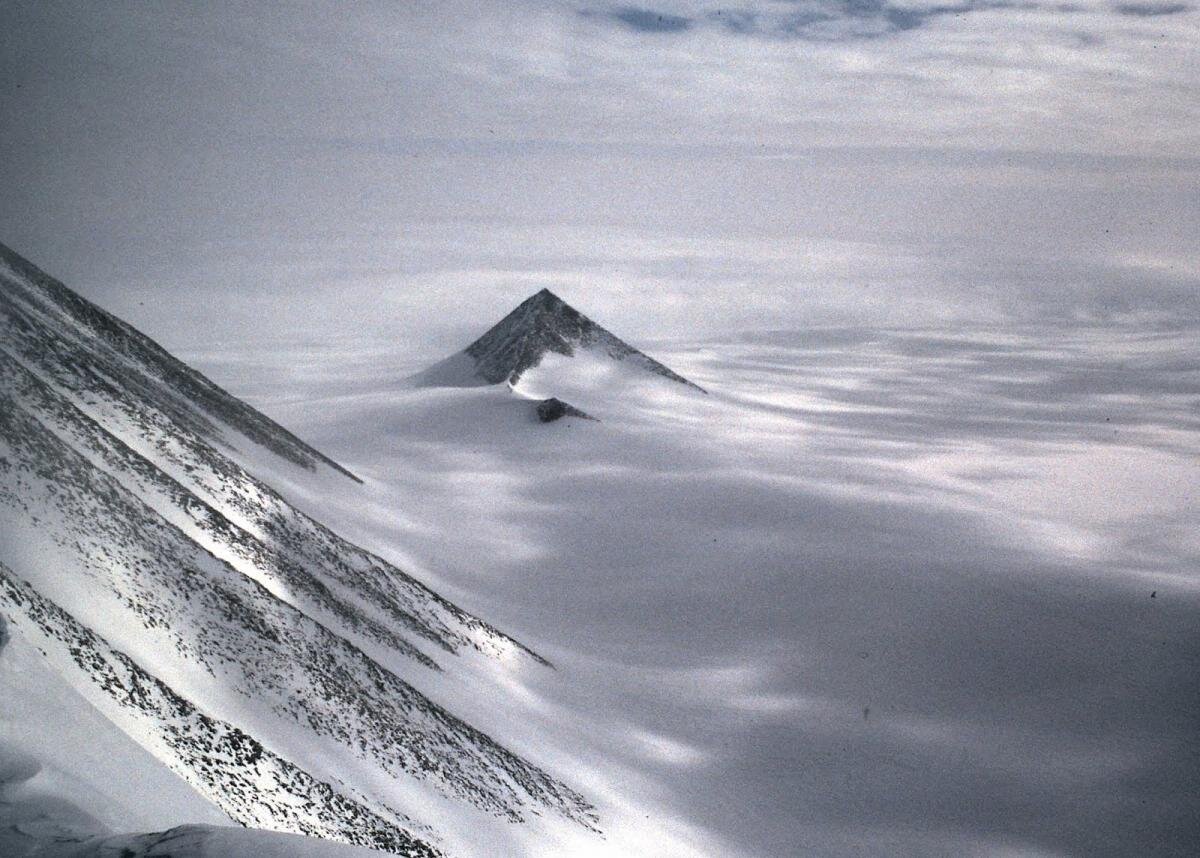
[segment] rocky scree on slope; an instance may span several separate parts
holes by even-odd
[[[283,497],[236,462],[236,451],[219,423],[143,365],[137,356],[155,349],[132,342],[142,335],[121,323],[120,349],[107,340],[108,325],[98,334],[62,313],[50,296],[71,292],[44,274],[30,282],[4,277],[0,268],[0,349],[10,360],[3,378],[9,389],[25,394],[42,387],[63,399],[53,411],[84,418],[89,425],[85,435],[98,429],[145,460],[141,472],[158,471],[157,481],[176,482],[183,490],[215,509],[260,544],[264,556],[290,559],[319,579],[312,586],[339,592],[366,613],[411,630],[451,653],[466,645],[491,653],[514,647],[539,660],[536,654],[441,597],[410,576],[343,539],[290,505]],[[53,292],[40,293],[38,284],[55,285]],[[268,428],[276,425],[254,412]],[[75,295],[73,304],[87,304]]]
[[[0,561],[0,604],[15,617],[25,633],[56,662],[70,661],[93,686],[108,696],[133,722],[152,731],[168,764],[208,795],[233,818],[248,823],[265,818],[296,833],[328,837],[413,858],[433,858],[441,853],[414,836],[403,825],[403,817],[393,812],[388,819],[272,753],[250,735],[225,722],[207,716],[163,683],[17,578],[7,566]]]

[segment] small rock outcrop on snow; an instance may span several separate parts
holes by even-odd
[[[514,386],[528,370],[538,366],[548,353],[571,357],[582,349],[703,392],[702,388],[617,337],[563,301],[548,289],[543,289],[526,300],[464,350],[418,374],[414,379],[418,385],[457,387],[506,383]]]
[[[536,413],[540,421],[545,423],[552,422],[564,417],[575,417],[592,420],[596,419],[583,411],[557,398],[551,397],[539,403],[536,409]]]

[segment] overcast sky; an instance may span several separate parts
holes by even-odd
[[[503,3],[387,2],[344,8],[302,4],[5,3],[0,8],[0,240],[177,349],[299,326],[318,335],[366,329],[435,350],[455,345],[532,291],[547,285],[632,338],[841,322],[918,325],[1014,319],[1159,322],[1198,316],[1200,205],[1200,12],[1189,2],[815,0],[723,4],[672,0],[646,5],[511,0]]]

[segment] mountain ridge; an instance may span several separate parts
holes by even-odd
[[[10,632],[42,643],[59,673],[131,736],[239,823],[418,855],[458,854],[421,818],[428,808],[452,807],[452,835],[492,819],[511,826],[549,815],[596,832],[599,819],[584,796],[437,703],[438,677],[513,662],[548,667],[549,663],[530,648],[450,602],[409,574],[343,538],[295,506],[260,473],[258,449],[309,472],[328,467],[349,472],[175,358],[124,322],[96,307],[4,247],[0,264],[0,608]]]
[[[28,284],[31,294],[39,293],[78,326],[89,330],[113,350],[126,356],[135,356],[155,369],[163,382],[178,387],[203,410],[210,412],[253,440],[284,458],[312,471],[318,462],[359,483],[361,479],[343,466],[314,448],[277,423],[222,388],[172,355],[157,342],[132,326],[78,294],[4,244],[0,242],[0,261]]]

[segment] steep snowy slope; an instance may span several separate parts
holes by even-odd
[[[365,858],[376,853],[325,841],[235,827],[221,812],[83,699],[30,643],[6,635],[5,623],[0,617],[0,854],[8,858],[79,858],[110,856],[172,855],[176,858],[243,858],[251,853],[262,858]],[[176,826],[180,818],[195,821],[187,827]],[[147,834],[119,834],[130,827]]]
[[[422,386],[468,387],[507,382],[514,387],[527,372],[539,366],[547,356],[580,357],[590,362],[659,377],[699,390],[698,386],[620,339],[563,301],[548,289],[543,289],[523,302],[466,349],[418,374],[413,381]]]
[[[96,308],[9,251],[0,247],[0,609],[17,634],[36,644],[81,694],[238,823],[309,834],[414,855],[470,851],[468,830],[536,821],[544,815],[594,829],[595,815],[582,795],[447,711],[423,693],[442,671],[466,670],[480,660],[548,669],[539,655],[447,601],[396,567],[348,542],[298,510],[254,472],[268,459],[274,468],[321,472],[350,484],[351,474],[178,361],[129,326]]]

